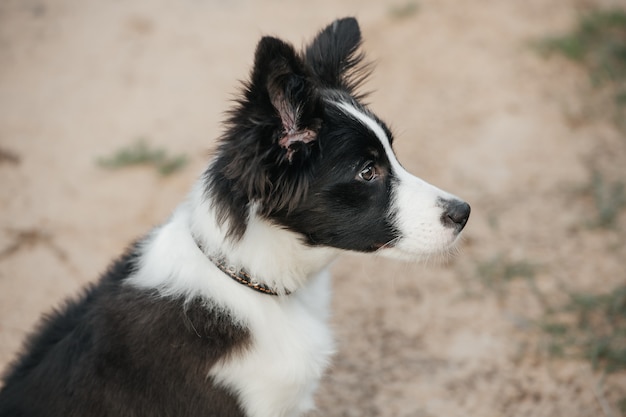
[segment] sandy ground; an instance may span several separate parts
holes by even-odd
[[[529,47],[529,41],[570,28],[579,12],[599,1],[421,0],[416,13],[397,18],[389,10],[404,4],[370,0],[320,1],[182,0],[178,1],[6,0],[0,1],[0,227],[0,368],[11,360],[29,328],[47,311],[96,277],[129,242],[165,219],[185,194],[204,165],[229,101],[249,70],[255,45],[262,34],[278,35],[300,45],[336,16],[355,15],[360,19],[368,55],[378,64],[368,86],[372,108],[396,130],[396,149],[403,164],[415,174],[470,201],[473,210],[461,253],[445,264],[409,265],[368,257],[348,256],[335,265],[334,325],[340,349],[317,397],[320,416],[618,416],[617,401],[626,395],[626,374],[604,376],[582,360],[549,357],[533,321],[543,315],[546,306],[527,283],[516,279],[497,292],[480,278],[480,266],[493,259],[537,265],[534,282],[546,299],[557,304],[566,290],[592,291],[608,289],[626,280],[625,215],[609,231],[585,226],[594,216],[594,204],[579,191],[588,183],[592,167],[623,167],[626,160],[623,137],[601,110],[583,100],[591,92],[585,71],[561,58],[544,59]],[[163,178],[146,166],[110,172],[94,162],[139,139],[191,158],[183,171]]]

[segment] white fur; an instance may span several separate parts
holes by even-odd
[[[314,407],[313,395],[334,349],[334,343],[326,322],[328,316],[329,284],[330,278],[328,273],[321,273],[306,286],[291,296],[276,302],[266,302],[262,308],[255,308],[254,314],[249,323],[254,339],[253,349],[241,359],[225,361],[211,371],[211,375],[219,382],[235,390],[239,393],[244,408],[250,416],[276,417],[295,417]]]
[[[381,143],[391,164],[391,168],[396,179],[393,190],[392,211],[396,212],[396,226],[400,232],[401,236],[393,245],[380,251],[380,255],[409,260],[414,260],[443,252],[451,248],[459,235],[451,228],[445,227],[441,220],[443,209],[441,205],[441,200],[450,200],[456,197],[407,172],[398,161],[391,146],[389,139],[380,125],[369,115],[350,104],[343,102],[334,103],[347,114],[367,126],[377,137]]]

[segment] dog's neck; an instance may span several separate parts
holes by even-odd
[[[329,264],[337,255],[337,251],[329,248],[317,248],[306,245],[298,235],[258,216],[253,205],[251,206],[245,233],[240,239],[232,239],[227,236],[227,225],[218,223],[215,211],[212,206],[211,196],[206,194],[200,181],[190,195],[187,203],[190,210],[190,231],[206,255],[215,259],[223,259],[231,268],[244,270],[253,277],[255,281],[275,290],[281,295],[294,292],[305,284],[309,278],[317,274]]]

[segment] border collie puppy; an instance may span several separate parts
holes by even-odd
[[[335,348],[327,324],[329,301],[329,276],[325,268],[342,251],[369,253],[410,260],[450,251],[467,221],[471,210],[466,203],[406,172],[392,151],[392,134],[387,126],[363,104],[356,89],[367,73],[359,48],[362,39],[356,19],[345,18],[328,25],[301,53],[279,39],[264,36],[257,46],[252,72],[231,112],[214,156],[192,191],[167,222],[142,238],[78,299],[47,316],[6,374],[0,398],[0,416],[220,416],[274,417],[297,416],[313,408],[313,394]]]

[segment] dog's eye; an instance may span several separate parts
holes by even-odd
[[[359,174],[359,178],[367,182],[374,180],[377,176],[376,168],[374,164],[372,163],[368,163],[362,170]]]

